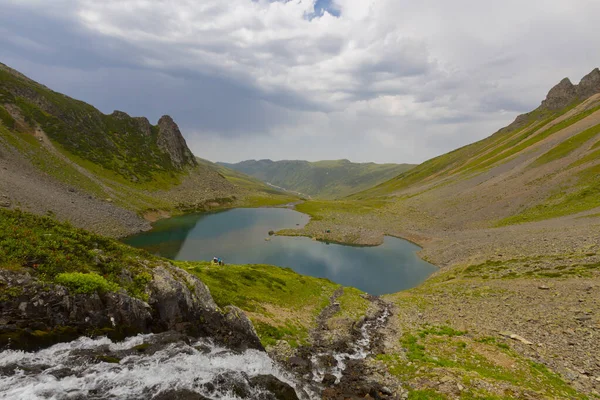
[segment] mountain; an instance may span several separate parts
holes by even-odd
[[[588,212],[600,206],[600,91],[600,71],[596,68],[581,80],[580,85],[574,85],[566,78],[550,90],[546,98],[536,110],[517,117],[513,123],[485,139],[428,161],[375,187],[351,196],[352,199],[393,199],[396,206],[405,209],[418,208],[420,215],[440,221],[451,229],[459,228],[508,225]]]
[[[353,163],[347,160],[338,160],[313,162],[294,160],[273,161],[269,160],[249,160],[234,164],[222,163],[218,164],[254,177],[264,182],[312,197],[329,198],[337,198],[346,196],[373,186],[410,169],[414,165],[406,164],[386,164],[364,163]]]
[[[53,91],[0,63],[0,203],[1,207],[18,208],[40,214],[49,214],[106,235],[119,236],[149,228],[149,220],[182,212],[245,205],[275,204],[288,202],[292,197],[263,186],[245,187],[230,180],[218,171],[216,166],[199,163],[188,147],[179,127],[169,115],[162,116],[154,126],[144,117],[132,117],[119,110],[107,115],[90,105]]]
[[[288,230],[277,234],[309,236],[316,240],[364,245],[380,245],[387,235],[409,239],[422,247],[418,255],[440,269],[418,287],[382,298],[394,304],[392,322],[384,343],[394,343],[377,356],[386,372],[415,391],[407,398],[522,398],[583,399],[598,393],[600,366],[596,361],[600,343],[590,334],[598,331],[600,303],[597,294],[600,280],[600,71],[596,68],[576,86],[565,79],[551,90],[538,108],[516,118],[514,122],[485,139],[430,160],[379,185],[337,201],[313,200],[297,205],[296,209],[311,216],[311,222],[301,229]],[[538,386],[537,378],[549,378]]]

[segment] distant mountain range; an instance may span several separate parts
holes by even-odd
[[[348,160],[338,160],[311,162],[298,160],[273,161],[265,159],[263,160],[249,160],[233,164],[220,162],[216,164],[244,173],[275,186],[291,191],[301,193],[308,197],[315,197],[328,199],[341,198],[379,184],[412,168],[415,165],[405,164],[353,163]]]

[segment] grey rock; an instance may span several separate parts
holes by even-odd
[[[260,388],[266,390],[274,396],[278,400],[298,400],[298,397],[294,389],[289,385],[279,380],[271,375],[259,375],[250,379],[250,384],[255,388]]]
[[[125,120],[131,118],[128,114],[122,111],[116,110],[115,109],[111,115],[112,116],[116,118],[121,120]]]
[[[542,103],[542,107],[552,110],[557,110],[562,108],[566,106],[572,102],[577,98],[577,87],[571,83],[571,82],[568,78],[564,78],[561,82],[552,88],[547,95],[546,99]]]
[[[60,341],[67,341],[84,334],[105,334],[115,340],[138,333],[174,331],[195,337],[211,337],[214,341],[239,351],[250,348],[264,350],[250,321],[242,311],[235,307],[227,307],[223,312],[214,302],[207,287],[199,279],[167,262],[152,269],[153,279],[146,287],[148,302],[129,296],[125,291],[104,293],[74,294],[63,286],[41,282],[27,272],[0,270],[0,287],[21,287],[20,294],[0,303],[0,321],[6,321],[0,334],[0,349],[9,345],[14,349],[35,349],[53,344]],[[41,340],[30,333],[36,330],[62,332],[57,336],[47,335],[46,340]]]
[[[336,383],[336,379],[337,380],[335,376],[331,374],[325,374],[325,375],[322,380],[322,383],[325,387],[332,386]]]
[[[164,115],[158,122],[158,126],[159,130],[157,140],[157,144],[162,151],[168,154],[174,167],[181,169],[187,166],[195,166],[197,163],[194,156],[187,146],[186,142],[177,125],[170,116]]]
[[[6,208],[11,206],[11,200],[5,195],[0,195],[0,207],[4,207]]]
[[[294,356],[295,357],[290,357],[288,360],[288,364],[292,367],[308,367],[309,365],[309,361],[305,359],[300,357]]]
[[[146,117],[134,117],[134,119],[137,123],[140,130],[145,136],[150,137],[152,133],[152,127],[149,121]]]
[[[577,87],[577,93],[580,98],[585,99],[597,93],[600,93],[600,69],[596,68],[582,79]]]
[[[573,85],[569,79],[565,78],[558,84],[550,90],[546,98],[542,103],[542,107],[551,110],[557,110],[567,106],[576,100],[584,100],[595,94],[600,93],[600,70],[596,68],[583,78],[578,85]]]
[[[168,390],[160,393],[151,398],[154,400],[211,400],[206,397],[202,395],[187,389],[183,389],[179,390]]]

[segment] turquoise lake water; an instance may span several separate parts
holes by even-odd
[[[352,286],[374,295],[388,294],[416,286],[435,271],[436,267],[420,259],[415,253],[421,248],[405,240],[386,236],[383,245],[375,247],[360,247],[328,244],[303,237],[285,237],[273,236],[267,241],[269,231],[303,226],[309,221],[309,217],[293,210],[281,208],[261,208],[257,209],[235,209],[217,213],[188,215],[162,220],[156,223],[152,230],[123,240],[132,246],[145,249],[154,254],[176,260],[208,260],[220,256],[226,263],[239,264],[268,264],[291,268],[301,274],[325,278],[345,286]]]

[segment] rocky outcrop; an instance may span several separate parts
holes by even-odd
[[[569,79],[565,78],[558,84],[550,90],[546,98],[542,103],[542,107],[551,110],[558,110],[567,106],[577,100],[584,100],[595,94],[600,93],[600,70],[596,67],[592,72],[587,75],[580,81],[579,85],[573,85]]]
[[[195,166],[197,163],[194,156],[187,146],[186,142],[181,133],[177,125],[169,115],[164,115],[158,122],[158,132],[157,143],[160,149],[169,156],[174,167],[182,169],[186,166]]]
[[[123,120],[127,120],[131,118],[128,114],[122,111],[116,110],[114,110],[112,114],[110,115],[116,119]]]
[[[579,84],[577,88],[578,95],[581,99],[585,99],[595,94],[600,93],[600,68],[595,68],[592,72],[584,77]]]
[[[40,281],[26,271],[0,270],[0,285],[2,289],[0,311],[0,348],[25,349],[29,350],[47,346],[58,342],[71,340],[82,335],[106,335],[114,339],[119,339],[139,333],[175,331],[196,337],[211,337],[215,342],[240,351],[250,348],[263,349],[251,323],[242,311],[234,307],[228,307],[224,312],[215,304],[208,289],[200,280],[186,272],[165,262],[163,265],[152,269],[152,280],[146,287],[147,301],[132,297],[123,290],[116,292],[77,294],[60,285]]]
[[[542,107],[552,110],[557,110],[562,108],[566,106],[572,102],[577,98],[577,87],[571,83],[571,82],[568,78],[564,78],[561,82],[552,88],[547,95],[546,99],[542,103]]]
[[[150,137],[152,133],[152,127],[149,121],[146,117],[134,117],[134,119],[137,123],[140,130],[146,137]]]

